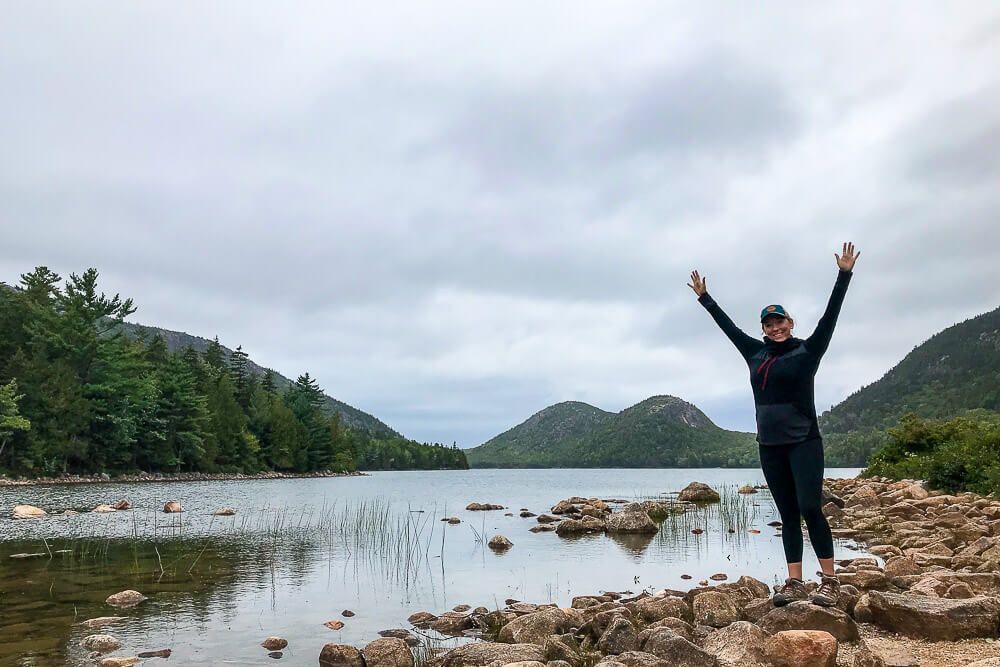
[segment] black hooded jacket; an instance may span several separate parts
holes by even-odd
[[[739,351],[748,364],[756,409],[757,440],[760,445],[776,445],[793,444],[820,437],[814,401],[814,378],[821,359],[828,347],[852,274],[851,272],[840,271],[827,307],[813,334],[805,340],[793,337],[779,343],[765,337],[762,341],[749,336],[737,327],[707,292],[698,299]]]

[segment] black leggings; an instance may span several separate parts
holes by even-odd
[[[805,519],[811,542],[818,558],[826,559],[833,558],[833,543],[831,531],[821,509],[822,483],[824,468],[823,442],[819,437],[804,442],[790,445],[759,445],[759,454],[763,473],[782,520],[782,540],[787,563],[802,562],[803,538],[800,519]]]

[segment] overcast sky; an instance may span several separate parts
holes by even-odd
[[[685,286],[693,267],[707,276],[709,291],[746,332],[759,336],[758,311],[766,303],[782,302],[797,319],[796,336],[811,334],[836,278],[835,252],[850,238],[862,252],[831,347],[817,377],[817,408],[822,411],[880,376],[939,329],[1000,306],[1000,7],[991,2],[939,3],[771,3],[746,10],[730,3],[443,3],[239,3],[1,2],[0,11],[0,279],[9,283],[42,263],[62,274],[98,267],[104,289],[136,299],[135,321],[242,345],[255,361],[292,377],[309,370],[327,391],[418,440],[477,445],[555,401],[580,400],[615,412],[657,393],[691,400],[721,427],[754,430],[753,406],[744,363]]]

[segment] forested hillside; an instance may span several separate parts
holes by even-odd
[[[905,415],[910,414],[923,419],[948,419],[969,414],[980,415],[1000,412],[1000,307],[945,329],[916,347],[879,380],[859,390],[820,416],[819,424],[827,440],[827,465],[864,466],[871,454],[889,441],[886,429],[898,426]]]
[[[327,399],[313,377],[305,372],[293,382],[281,382],[273,372],[260,373],[240,347],[228,354],[216,340],[200,351],[192,347],[171,350],[159,332],[149,337],[125,335],[124,319],[136,311],[132,300],[98,292],[96,269],[64,280],[43,266],[22,277],[18,287],[0,289],[0,470],[25,475],[139,471],[199,471],[224,472],[348,470],[398,468],[467,468],[463,452],[455,447],[422,444],[404,439],[390,429],[346,427],[339,412],[327,409]]]
[[[549,406],[522,423],[476,448],[466,451],[471,467],[743,467],[757,465],[754,434],[728,431],[718,427],[696,407],[678,398],[670,396],[654,396],[616,414],[580,402],[567,402]]]

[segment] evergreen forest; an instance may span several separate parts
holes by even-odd
[[[253,372],[248,355],[239,348],[228,354],[216,339],[201,353],[190,347],[171,352],[159,334],[137,339],[124,334],[123,321],[137,310],[132,300],[100,293],[95,268],[65,279],[43,266],[23,275],[15,288],[0,284],[0,472],[28,476],[139,472],[296,472],[401,469],[467,469],[465,454],[455,446],[417,443],[392,433],[375,433],[343,425],[340,415],[327,409],[329,399],[308,372],[282,388],[271,371]]]

